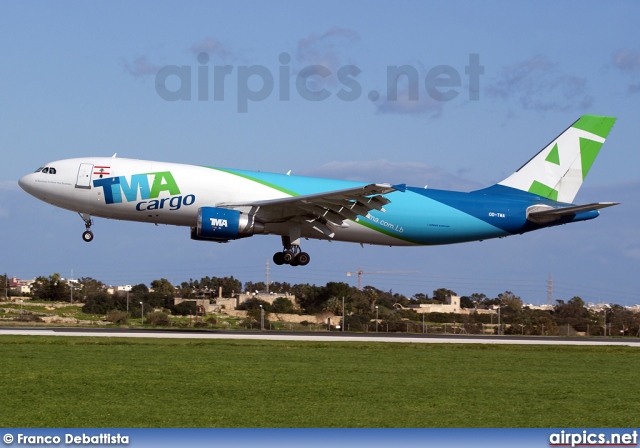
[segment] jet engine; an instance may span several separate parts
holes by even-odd
[[[254,215],[247,214],[236,210],[214,207],[202,207],[198,209],[197,227],[191,227],[191,239],[221,242],[247,237],[264,232],[264,225],[260,222],[256,221]]]

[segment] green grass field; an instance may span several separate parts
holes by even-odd
[[[66,337],[1,336],[0,341],[0,373],[1,387],[0,426],[5,427],[637,427],[640,413],[640,350],[624,347],[456,345],[344,342],[340,343],[207,340],[180,340]]]

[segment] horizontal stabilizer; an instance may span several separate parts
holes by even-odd
[[[536,205],[532,206],[527,209],[527,220],[540,224],[544,224],[567,217],[575,216],[576,214],[584,212],[592,211],[620,204],[616,202],[599,202],[601,203],[596,203],[558,208],[554,208],[546,205]]]

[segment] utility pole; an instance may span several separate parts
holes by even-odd
[[[269,280],[270,268],[269,261],[267,258],[266,265],[266,291],[268,295],[269,293],[269,288],[270,278]]]
[[[363,274],[386,275],[394,275],[415,274],[419,274],[420,271],[407,270],[395,271],[375,271],[367,272],[363,271],[360,266],[357,271],[351,272],[346,273],[347,276],[358,275],[358,290],[361,291],[362,289],[362,278]]]

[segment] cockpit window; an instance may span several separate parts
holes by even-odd
[[[42,168],[42,167],[35,171],[36,173],[39,172],[51,174],[56,174],[57,172],[55,168],[53,167],[46,167]]]

